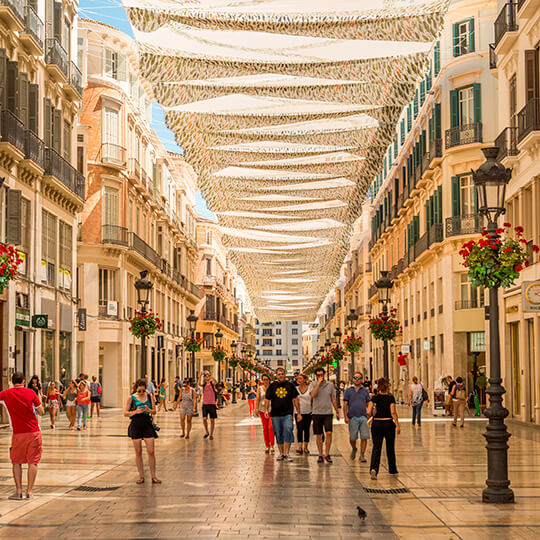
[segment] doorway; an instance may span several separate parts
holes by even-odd
[[[521,383],[520,360],[519,353],[520,355],[519,340],[519,323],[510,323],[510,330],[511,364],[512,394],[512,410],[513,416],[521,417]]]

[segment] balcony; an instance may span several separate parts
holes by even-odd
[[[82,199],[85,197],[85,177],[53,149],[47,147],[45,150],[45,155],[44,166],[46,176],[53,176],[72,192]]]
[[[484,308],[484,299],[483,294],[480,294],[479,297],[474,298],[470,300],[459,300],[455,302],[455,310],[473,309]]]
[[[57,38],[47,38],[45,45],[46,50],[45,53],[45,58],[47,70],[52,77],[59,82],[66,83],[68,79],[69,71],[69,62],[67,53]]]
[[[25,8],[25,26],[20,35],[20,40],[30,53],[39,56],[43,55],[44,37],[44,26],[43,22],[32,7],[27,5]]]
[[[128,163],[128,176],[137,183],[140,183],[141,174],[141,170],[140,165],[137,159],[135,158],[129,158]]]
[[[374,296],[378,293],[378,289],[375,284],[373,284],[369,287],[368,292],[368,298],[372,298]]]
[[[115,225],[102,225],[102,244],[108,244],[119,245],[127,247],[128,245],[129,234],[127,228]]]
[[[129,233],[129,247],[142,256],[148,261],[152,263],[156,267],[160,268],[160,262],[161,258],[157,252],[141,238],[136,234],[132,232]]]
[[[9,29],[20,32],[24,29],[24,23],[25,19],[24,8],[25,0],[0,0],[0,18]]]
[[[414,248],[414,259],[417,259],[423,253],[429,249],[432,244],[443,241],[443,233],[442,224],[433,224],[427,232],[415,243]]]
[[[442,138],[435,138],[431,143],[429,147],[429,152],[428,152],[430,159],[430,167],[433,168],[439,165],[442,159],[443,151]]]
[[[514,40],[517,34],[518,27],[517,16],[517,2],[512,1],[505,4],[502,8],[494,23],[495,49],[498,54],[504,54],[508,51]]]
[[[459,146],[475,143],[482,143],[482,124],[478,122],[459,126],[446,130],[445,135],[445,146],[447,149]]]
[[[24,157],[25,147],[25,131],[23,123],[15,114],[8,110],[2,110],[0,114],[0,128],[1,146],[4,147],[6,142],[11,147],[10,149],[6,148],[4,149],[11,154],[12,159],[20,160]]]
[[[495,52],[495,44],[489,44],[489,69],[492,70],[496,70],[497,68],[497,55]]]
[[[103,143],[101,147],[101,160],[104,165],[120,168],[126,167],[126,158],[127,150],[123,147],[119,145],[111,143]]]
[[[539,7],[539,0],[518,0],[518,10],[519,18],[524,19],[528,19],[532,17],[537,13]]]
[[[82,83],[82,74],[79,68],[74,62],[70,61],[69,64],[69,72],[67,76],[67,83],[64,87],[64,91],[65,91],[73,98],[77,100],[81,99],[83,90]]]
[[[523,144],[525,139],[534,139],[538,134],[533,133],[540,131],[540,116],[539,112],[540,106],[540,98],[534,98],[529,101],[517,115],[518,120],[517,139],[518,144]]]
[[[473,234],[480,234],[483,226],[483,218],[478,214],[468,214],[466,215],[450,217],[446,219],[446,237]]]
[[[516,156],[520,153],[517,147],[517,135],[518,127],[508,127],[503,130],[495,140],[495,146],[499,148],[498,160],[502,161],[505,157]]]
[[[39,168],[44,169],[44,162],[45,164],[44,155],[45,147],[44,143],[35,133],[30,130],[26,130],[25,135],[25,159],[31,161],[36,164]]]

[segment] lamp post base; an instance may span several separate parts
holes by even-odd
[[[482,495],[482,503],[501,504],[515,503],[514,492],[509,488],[503,488],[505,487],[498,488],[488,487],[483,490]]]

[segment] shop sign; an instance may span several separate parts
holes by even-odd
[[[530,281],[522,283],[523,312],[540,312],[540,281]]]
[[[47,329],[48,327],[48,315],[44,314],[40,314],[38,315],[34,315],[32,318],[32,326],[35,328],[43,329]]]
[[[162,335],[158,335],[157,338],[157,348],[159,349],[163,349],[164,347],[164,336]]]
[[[429,351],[431,348],[431,344],[429,340],[424,340],[423,345],[424,350]]]
[[[401,354],[410,354],[410,350],[411,350],[410,344],[405,344],[401,346]]]
[[[474,353],[475,352],[485,352],[486,348],[485,336],[485,332],[470,332],[470,351]]]
[[[16,325],[30,327],[30,311],[29,309],[21,308],[16,308],[16,319],[15,321]]]
[[[79,308],[77,313],[78,325],[78,330],[81,331],[86,331],[87,329],[87,312],[86,308]]]

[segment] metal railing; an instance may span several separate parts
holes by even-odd
[[[25,0],[0,0],[0,5],[5,6],[11,9],[19,20],[23,23],[25,22],[24,12],[25,6]]]
[[[129,175],[136,178],[138,180],[140,180],[140,172],[141,170],[140,165],[137,159],[135,158],[129,158],[128,163],[128,165]]]
[[[517,15],[517,2],[507,2],[502,8],[494,23],[495,47],[496,47],[507,32],[516,31],[518,30]]]
[[[518,127],[508,127],[503,130],[495,140],[495,146],[499,148],[498,160],[502,160],[504,158],[508,156],[516,156],[519,152],[517,148],[517,137]]]
[[[478,234],[481,232],[483,224],[483,218],[478,214],[465,214],[467,215],[455,216],[446,218],[446,237],[468,234]]]
[[[66,51],[63,47],[60,42],[57,38],[46,38],[46,51],[45,55],[46,59],[46,64],[50,64],[57,65],[61,71],[67,78],[69,74],[69,64],[68,55]]]
[[[160,266],[160,257],[158,253],[140,237],[136,233],[130,232],[129,235],[129,247],[136,251],[155,266],[159,268]]]
[[[431,143],[429,149],[429,154],[431,161],[438,158],[442,158],[443,150],[442,139],[440,138],[435,138]]]
[[[6,109],[1,111],[0,116],[0,134],[2,141],[10,143],[23,153],[25,150],[25,130],[22,122],[14,113]]]
[[[378,289],[375,284],[373,284],[369,287],[368,292],[368,298],[370,298],[376,294],[377,294],[378,290]]]
[[[493,44],[495,43],[489,44],[489,68],[492,69],[496,69],[497,67],[497,56],[495,52],[495,44]]]
[[[33,37],[34,39],[43,50],[44,43],[44,24],[43,22],[32,7],[26,4],[25,8],[25,32]]]
[[[107,244],[112,244],[117,245],[128,246],[128,229],[124,227],[116,225],[106,225],[108,224],[102,226],[102,243]]]
[[[30,160],[37,164],[39,167],[44,168],[44,153],[45,147],[44,143],[34,132],[30,130],[26,130],[25,135],[25,158]]]
[[[69,84],[74,87],[78,94],[81,95],[83,90],[82,85],[82,74],[80,70],[76,64],[72,60],[69,64]]]
[[[126,165],[126,157],[127,149],[119,145],[111,143],[103,143],[101,147],[101,159],[103,163],[107,164],[111,164],[117,166],[122,167]]]
[[[446,130],[445,135],[445,145],[446,149],[454,147],[473,143],[482,142],[482,124],[479,122],[457,126]]]
[[[540,116],[539,112],[540,108],[540,98],[533,98],[517,113],[518,127],[518,135],[517,133],[518,142],[521,142],[530,132],[540,130]]]
[[[455,310],[473,309],[482,308],[484,307],[484,300],[483,293],[480,293],[479,296],[470,300],[459,300],[455,302]]]
[[[84,200],[85,194],[85,177],[78,171],[52,148],[48,147],[45,150],[45,159],[44,163],[45,175],[50,175],[56,178],[69,189]]]

